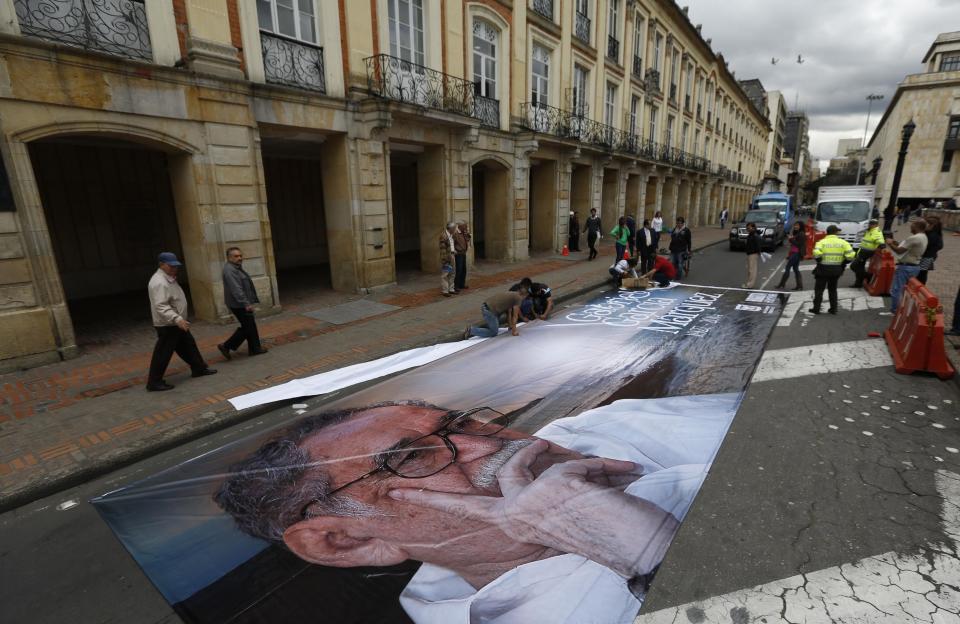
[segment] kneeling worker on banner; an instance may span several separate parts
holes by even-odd
[[[828,312],[836,315],[838,305],[837,284],[846,264],[854,259],[856,255],[851,244],[835,235],[840,231],[837,226],[832,225],[827,228],[827,236],[816,243],[812,255],[817,264],[813,273],[815,280],[815,288],[813,306],[809,311],[814,314],[820,314],[824,288],[828,289],[830,306]]]
[[[513,336],[518,336],[517,321],[520,316],[520,307],[528,293],[527,288],[521,285],[517,291],[510,291],[494,294],[481,304],[481,311],[486,327],[478,327],[468,326],[464,332],[464,340],[472,336],[483,337],[496,337],[499,332],[499,318],[502,313],[506,315],[508,325]]]
[[[666,257],[659,255],[655,255],[653,259],[651,270],[641,276],[656,282],[659,287],[666,287],[670,285],[670,281],[676,278],[676,269],[672,263]]]

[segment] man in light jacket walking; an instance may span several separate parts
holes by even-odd
[[[148,290],[151,307],[152,322],[158,337],[152,356],[146,387],[148,391],[159,391],[172,390],[174,386],[165,382],[163,378],[172,356],[174,352],[191,367],[193,377],[197,377],[216,374],[216,370],[209,368],[202,356],[190,331],[190,324],[187,318],[187,302],[185,294],[177,281],[178,270],[182,264],[174,253],[164,252],[158,255],[159,267],[149,281]]]
[[[229,339],[216,347],[227,360],[232,358],[231,351],[237,350],[246,340],[249,355],[254,356],[268,352],[261,345],[253,305],[260,302],[250,276],[242,268],[243,255],[239,247],[230,247],[226,253],[227,260],[223,268],[224,302],[241,324]]]

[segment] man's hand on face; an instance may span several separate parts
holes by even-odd
[[[620,480],[638,469],[635,463],[603,458],[578,459],[552,465],[536,478],[530,468],[549,447],[545,441],[538,440],[515,454],[500,470],[498,477],[502,497],[454,494],[408,488],[392,490],[389,494],[392,498],[439,510],[457,517],[475,519],[491,524],[516,541],[544,546],[561,552],[578,554],[604,565],[627,577],[650,572],[659,562],[678,524],[672,515],[648,501],[623,493],[621,489],[597,483]]]

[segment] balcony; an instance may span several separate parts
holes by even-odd
[[[551,21],[553,21],[554,9],[554,4],[553,0],[532,0],[532,8],[534,12]]]
[[[469,81],[422,66],[390,55],[382,54],[365,58],[369,94],[383,98],[408,103],[425,108],[458,114],[476,119],[486,126],[499,127],[499,100],[476,95],[474,84]]]
[[[611,36],[608,36],[607,54],[607,58],[615,62],[619,63],[619,40]]]
[[[521,105],[522,117],[521,124],[526,128],[533,131],[579,142],[611,151],[622,152],[633,156],[689,169],[708,171],[710,166],[708,159],[644,139],[639,136],[590,119],[571,111],[531,102],[526,102]]]
[[[323,51],[322,47],[267,32],[261,30],[260,35],[266,82],[289,86],[325,93],[325,77]]]
[[[14,0],[14,6],[22,35],[29,36],[86,49],[142,60],[152,60],[152,52],[145,7],[145,0]]]
[[[639,80],[643,79],[642,57],[635,55],[633,56],[632,71],[632,75]]]
[[[590,43],[591,19],[586,15],[575,11],[574,30],[574,36],[583,42],[589,45]]]

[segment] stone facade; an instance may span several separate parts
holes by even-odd
[[[912,120],[916,126],[908,148],[897,200],[902,205],[912,205],[932,199],[943,201],[960,196],[960,108],[960,32],[939,34],[923,61],[927,68],[924,73],[909,75],[900,83],[868,145],[864,169],[877,186],[877,197],[882,208],[888,204],[904,126]],[[871,170],[877,158],[881,158],[879,171]]]
[[[597,209],[608,229],[625,213],[644,219],[661,210],[668,223],[682,214],[692,224],[715,222],[721,209],[743,212],[760,178],[768,122],[754,110],[724,62],[674,2],[621,3],[617,32],[607,33],[607,0],[591,2],[589,42],[573,36],[578,19],[570,2],[554,2],[552,17],[534,12],[525,2],[421,0],[422,48],[403,52],[391,40],[390,1],[301,3],[297,32],[283,32],[279,22],[263,23],[249,2],[232,0],[151,0],[145,3],[136,40],[118,44],[66,34],[16,12],[15,0],[0,0],[0,147],[12,201],[0,209],[0,371],[37,365],[77,354],[74,307],[128,294],[141,299],[160,250],[181,254],[194,316],[209,321],[229,321],[220,275],[225,247],[241,246],[265,313],[281,309],[284,270],[318,270],[317,283],[344,292],[368,291],[398,282],[401,265],[424,271],[438,270],[437,237],[449,220],[472,223],[477,244],[469,255],[506,263],[527,258],[531,252],[560,250],[566,242],[569,212]],[[543,98],[569,114],[572,91],[584,88],[573,135],[532,126],[528,116],[535,44],[549,57],[550,80],[542,82]],[[473,76],[475,37],[483,37],[491,49],[484,76]],[[574,84],[575,65],[588,72],[587,83]],[[619,47],[594,45],[615,39]]]

